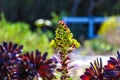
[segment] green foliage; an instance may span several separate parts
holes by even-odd
[[[51,17],[52,17],[51,21],[54,25],[55,24],[65,16],[70,15],[66,13],[68,12],[64,11],[61,11],[60,14],[58,14],[54,12],[51,13]]]
[[[101,54],[105,54],[112,53],[114,51],[115,47],[110,44],[105,40],[101,38],[93,38],[95,39],[88,40],[87,39],[84,43],[85,48],[88,49],[93,50],[94,53]]]
[[[24,51],[31,50],[39,49],[42,53],[43,52],[49,51],[47,52],[52,53],[52,50],[49,45],[49,40],[47,36],[45,36],[47,35],[43,33],[40,29],[35,32],[33,32],[29,29],[30,27],[29,25],[23,22],[19,22],[13,23],[9,22],[5,19],[3,15],[2,16],[0,22],[0,42],[3,42],[4,40],[8,42],[11,41],[12,41],[19,44],[23,44],[25,47],[24,46]]]

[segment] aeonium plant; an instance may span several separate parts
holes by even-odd
[[[102,60],[101,57],[99,61],[98,59],[93,62],[95,63],[90,63],[90,67],[88,68],[86,68],[86,70],[84,74],[79,77],[83,80],[120,80],[120,54],[117,50],[117,58],[116,59],[112,57],[110,57],[110,61],[109,59],[107,65],[103,66],[102,64]]]
[[[38,80],[38,77],[42,78],[44,80],[51,80],[55,78],[54,72],[54,68],[56,67],[55,63],[53,59],[47,59],[47,54],[49,53],[44,53],[43,55],[37,50],[34,52],[27,52],[26,54],[22,54],[21,55],[23,46],[18,46],[18,44],[15,44],[11,42],[7,43],[8,42],[3,42],[3,44],[0,44],[0,79],[3,80],[33,80],[36,76]]]
[[[76,41],[78,40],[73,39],[73,35],[68,27],[64,22],[64,20],[63,22],[62,20],[58,22],[58,26],[55,32],[55,36],[54,40],[52,40],[51,44],[55,50],[56,49],[58,52],[58,53],[60,60],[61,67],[57,69],[61,74],[61,78],[59,79],[64,80],[68,80],[70,77],[68,73],[69,73],[69,69],[73,68],[68,66],[68,65],[70,62],[70,56],[68,56],[68,52],[69,54],[72,50],[73,52],[73,49],[80,47],[80,44]]]

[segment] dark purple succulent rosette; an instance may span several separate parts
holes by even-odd
[[[29,68],[28,66],[30,72],[27,72],[34,76],[36,75],[36,76],[40,77],[44,80],[50,80],[54,78],[55,78],[54,71],[54,70],[56,66],[56,61],[53,59],[47,59],[48,52],[47,54],[47,52],[42,55],[41,52],[40,53],[37,49],[36,52],[28,52],[22,56],[21,57],[22,61],[26,63],[27,64],[29,64]]]
[[[104,66],[104,71],[103,75],[106,79],[113,80],[119,80],[120,78],[120,54],[117,50],[117,59],[116,59],[112,57],[110,57],[110,61],[109,59],[107,65]]]
[[[98,59],[93,62],[95,63],[90,63],[90,67],[86,69],[85,73],[79,77],[83,80],[104,80],[102,73],[103,73],[102,62],[101,57],[99,61]]]
[[[21,61],[17,59],[17,55],[22,52],[22,50],[23,46],[19,46],[16,44],[11,43],[13,42],[6,43],[8,42],[2,42],[4,43],[0,44],[0,77],[1,79],[5,79],[5,78],[9,80],[11,78],[15,79],[16,77],[17,79],[19,72],[18,74],[19,67],[18,67],[20,62]]]
[[[44,79],[44,80],[48,79],[52,80],[51,79],[55,77],[53,71],[54,73],[54,69],[56,66],[54,59],[47,59],[48,52],[47,54],[47,52],[42,55],[41,52],[40,53],[37,49],[35,53],[33,52],[29,53],[28,51],[24,56],[26,56],[31,60],[29,62],[33,64],[32,66],[34,70],[35,70],[37,74],[40,74],[38,75]]]
[[[91,63],[91,64],[90,68],[87,68],[84,74],[81,76],[79,77],[83,80],[120,80],[120,54],[117,50],[117,59],[112,57],[110,57],[110,61],[109,59],[107,65],[106,64],[103,68],[102,65],[102,63],[101,58],[99,62],[98,60],[94,62],[94,64]]]
[[[23,46],[18,46],[18,44],[13,44],[12,42],[6,43],[8,42],[3,42],[3,44],[0,44],[0,79],[5,80],[33,80],[35,76],[40,77],[44,80],[52,80],[54,77],[55,79],[54,70],[56,66],[56,61],[54,57],[54,59],[50,58],[52,59],[47,59],[47,57],[48,53],[47,52],[42,55],[40,54],[42,53],[37,50],[35,51],[37,52],[28,52],[25,54],[19,54],[23,52],[22,51]]]

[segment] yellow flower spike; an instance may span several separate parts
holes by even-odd
[[[66,50],[67,52],[67,49],[73,47],[71,46],[75,46],[72,48],[76,48],[80,47],[80,44],[76,41],[78,40],[73,39],[73,35],[70,30],[67,26],[63,21],[59,21],[58,24],[58,26],[55,32],[56,37],[54,38],[56,39],[52,40],[51,44],[53,45],[57,45],[56,46],[52,46],[55,48],[61,51],[62,50]]]
[[[70,58],[67,54],[71,52],[72,50],[73,52],[73,49],[77,48],[81,45],[76,41],[78,40],[73,39],[73,35],[70,30],[67,26],[63,21],[59,21],[58,24],[57,28],[55,32],[55,36],[54,40],[51,41],[52,46],[56,49],[58,50],[59,56],[61,60],[61,65],[62,65],[60,69],[61,71],[62,69],[61,74],[61,80],[68,80],[69,76],[68,71],[68,61]]]

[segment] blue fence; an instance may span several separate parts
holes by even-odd
[[[82,24],[87,23],[88,25],[88,36],[89,38],[93,38],[95,36],[94,31],[94,26],[95,28],[94,24],[97,23],[101,23],[105,21],[105,20],[109,18],[107,17],[63,17],[63,20],[66,24],[71,23],[77,23]]]

